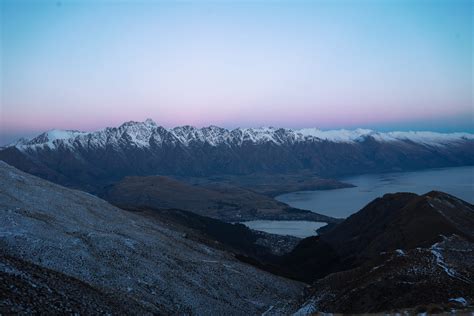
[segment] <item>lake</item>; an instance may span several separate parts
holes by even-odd
[[[276,197],[276,199],[297,208],[309,210],[334,217],[344,218],[358,211],[374,199],[382,196],[387,193],[402,192],[411,192],[419,194],[423,194],[433,190],[443,191],[462,199],[470,203],[474,203],[474,166],[462,167],[423,170],[421,171],[376,174],[368,174],[340,179],[342,181],[356,185],[356,187],[331,190],[315,191],[302,191],[285,194]]]

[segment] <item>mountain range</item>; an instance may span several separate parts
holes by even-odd
[[[474,164],[474,134],[465,133],[399,132],[383,133],[365,129],[326,131],[316,129],[256,128],[239,128],[230,130],[214,126],[199,128],[184,126],[169,129],[159,126],[148,118],[145,122],[127,122],[118,127],[108,128],[94,132],[51,130],[31,139],[22,139],[0,149],[0,159],[22,170],[61,184],[93,191],[99,187],[127,176],[166,175],[180,176],[245,175],[257,173],[285,174],[307,171],[326,178],[358,173],[408,170],[433,167],[442,167]]]

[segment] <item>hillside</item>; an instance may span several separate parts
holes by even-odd
[[[304,239],[287,259],[287,264],[300,273],[300,278],[311,281],[335,271],[354,267],[378,255],[379,253],[399,249],[413,249],[419,247],[428,247],[440,240],[440,236],[450,236],[455,234],[471,242],[474,240],[474,206],[447,194],[433,191],[421,196],[411,193],[405,193],[387,194],[381,198],[376,199],[361,210],[337,225],[331,230],[319,236]]]
[[[93,287],[77,279],[23,260],[6,255],[0,249],[0,315],[25,315],[33,312],[45,315],[49,314],[78,313],[86,315],[97,314],[121,315],[129,314],[132,309],[137,313],[144,313],[148,311],[125,296],[111,294]]]
[[[292,310],[303,288],[302,284],[275,276],[238,261],[229,253],[191,239],[184,234],[155,219],[119,209],[100,199],[84,192],[67,189],[22,172],[0,161],[0,231],[2,236],[0,243],[5,255],[58,273],[68,278],[73,278],[103,293],[111,293],[132,308],[136,305],[150,313],[168,314],[173,313],[197,313],[234,314],[239,313],[254,314],[263,313],[271,307],[275,313],[287,313]],[[1,306],[8,306],[10,297],[0,300]],[[10,270],[3,264],[0,268],[3,275]],[[2,293],[15,294],[2,287]],[[69,307],[65,306],[62,312],[67,312]]]
[[[406,311],[410,314],[429,313],[437,314],[443,312],[452,314],[455,309],[459,315],[474,311],[474,243],[454,235],[444,238],[429,247],[418,247],[413,249],[397,250],[382,253],[378,256],[356,268],[331,274],[313,283],[312,292],[306,304],[307,309],[320,311],[346,313],[366,313],[383,312],[402,313]]]
[[[449,311],[453,308],[461,310],[466,309],[473,310],[474,298],[474,206],[445,193],[433,191],[420,196],[410,193],[388,194],[371,202],[364,208],[330,230],[317,237],[312,237],[302,240],[292,252],[284,256],[282,265],[288,267],[297,278],[313,283],[313,292],[307,302],[305,310],[326,312],[359,313],[408,310],[419,312]]]

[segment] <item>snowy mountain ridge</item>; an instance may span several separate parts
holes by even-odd
[[[140,148],[159,147],[164,144],[177,145],[187,147],[193,144],[206,144],[214,147],[221,145],[232,147],[241,145],[245,143],[252,144],[258,144],[271,143],[279,145],[307,142],[319,142],[352,143],[361,142],[369,138],[379,142],[412,142],[427,146],[443,146],[449,143],[470,140],[474,140],[474,134],[468,133],[446,133],[409,131],[405,132],[398,131],[392,132],[379,132],[369,129],[341,130],[322,130],[315,128],[294,129],[269,127],[253,128],[238,128],[231,130],[215,126],[197,128],[190,126],[182,126],[171,128],[165,128],[158,125],[150,118],[141,123],[132,121],[124,123],[118,127],[109,127],[95,132],[85,132],[70,130],[51,130],[30,139],[22,139],[6,147],[15,147],[21,150],[26,150],[46,147],[52,149],[63,147],[99,148],[110,146],[117,148],[126,145]]]
[[[21,140],[9,146],[0,148],[0,159],[22,170],[61,184],[74,185],[92,190],[104,183],[117,180],[130,175],[151,175],[208,176],[222,174],[241,175],[259,173],[273,174],[303,172],[312,172],[322,177],[332,177],[354,174],[474,165],[474,134],[464,133],[402,132],[380,132],[364,129],[327,131],[314,128],[294,129],[268,127],[227,129],[215,126],[200,128],[189,126],[165,128],[150,120],[142,122],[127,122],[117,127],[110,127],[94,132],[51,130],[29,140]]]

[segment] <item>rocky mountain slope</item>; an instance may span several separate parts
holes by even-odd
[[[49,131],[29,140],[23,139],[0,150],[0,159],[20,169],[52,181],[70,186],[78,186],[92,192],[92,186],[118,180],[125,176],[138,175],[167,175],[206,176],[222,174],[281,173],[291,173],[307,170],[326,177],[356,173],[376,172],[474,164],[474,135],[466,133],[445,134],[425,132],[401,132],[381,133],[370,130],[338,131],[322,131],[315,129],[296,130],[279,128],[241,128],[230,130],[213,126],[200,129],[188,126],[167,129],[157,125],[151,119],[144,122],[127,122],[116,128],[108,128],[95,132],[61,131],[57,130]]]
[[[11,308],[11,302],[18,298],[18,293],[30,293],[34,295],[43,295],[43,289],[34,290],[24,282],[31,280],[31,269],[39,269],[38,281],[31,283],[37,285],[52,269],[59,279],[58,284],[50,286],[58,296],[64,297],[77,290],[89,292],[82,305],[101,296],[113,295],[130,307],[129,313],[160,313],[235,314],[288,313],[292,311],[303,288],[303,284],[270,274],[238,261],[230,253],[192,239],[163,222],[132,212],[121,210],[94,196],[83,192],[67,189],[22,172],[0,161],[0,246],[6,259],[2,259],[0,269],[2,278],[15,279],[15,285],[2,286],[1,292],[7,295],[0,298],[0,308]],[[61,305],[64,301],[58,298],[60,312],[76,311],[74,305]],[[73,284],[67,289],[63,283],[73,278],[85,286]],[[35,303],[22,302],[29,308],[35,308]],[[21,261],[18,265],[9,258]]]
[[[429,247],[418,247],[413,249],[397,250],[382,253],[375,258],[354,269],[331,274],[326,277],[315,282],[313,286],[313,292],[305,305],[308,309],[322,311],[336,311],[340,313],[361,313],[386,312],[400,313],[406,311],[410,314],[431,313],[436,314],[444,312],[450,314],[454,309],[460,314],[474,311],[474,243],[470,242],[463,238],[453,235],[433,244]]]
[[[283,265],[292,269],[301,280],[314,281],[312,294],[303,311],[358,313],[404,310],[408,308],[418,312],[449,311],[453,308],[474,310],[474,206],[445,193],[437,192],[430,192],[420,196],[409,193],[388,194],[371,202],[364,208],[330,230],[318,237],[313,237],[302,240],[294,250],[284,258]]]
[[[95,288],[77,279],[23,260],[6,255],[0,249],[0,315],[26,315],[35,313],[44,315],[59,314],[72,314],[77,313],[87,315],[109,314],[123,315],[134,309],[137,313],[144,313],[148,311],[133,301],[119,295],[110,294]]]
[[[355,267],[381,253],[398,249],[412,249],[418,247],[428,247],[440,240],[441,235],[446,236],[457,235],[469,241],[474,241],[474,206],[453,196],[445,193],[433,191],[421,196],[411,193],[405,193],[387,194],[380,198],[374,200],[358,212],[352,215],[329,231],[321,235],[304,239],[288,258],[287,264],[301,273],[301,278],[311,281],[324,276],[331,272],[338,271]]]

